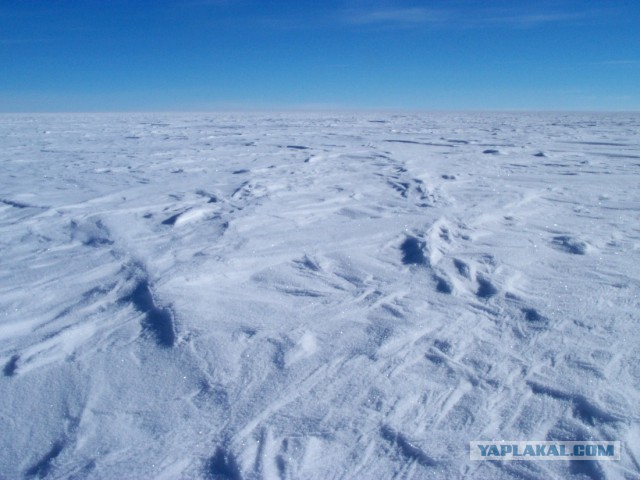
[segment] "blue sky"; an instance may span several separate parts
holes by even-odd
[[[0,0],[0,111],[171,111],[281,109],[475,109],[640,110],[640,0],[434,1],[368,0],[102,0]]]

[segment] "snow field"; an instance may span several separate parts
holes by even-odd
[[[182,478],[271,479],[382,478],[634,478],[640,471],[640,364],[638,327],[640,322],[640,117],[636,114],[573,113],[289,114],[182,114],[0,115],[0,182],[0,367],[1,428],[0,478]],[[470,462],[470,440],[515,440],[620,440],[624,444],[621,462]]]

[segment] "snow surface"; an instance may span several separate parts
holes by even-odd
[[[640,114],[487,113],[397,114],[190,114],[0,115],[0,369],[0,478],[213,479],[518,478],[640,478]],[[620,462],[471,462],[468,441],[499,440],[620,440],[624,445]]]

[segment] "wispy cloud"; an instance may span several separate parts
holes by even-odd
[[[569,12],[526,12],[509,9],[498,10],[494,9],[435,9],[417,7],[409,8],[365,9],[343,11],[342,22],[356,26],[382,26],[393,27],[434,26],[450,28],[476,28],[499,27],[526,28],[547,24],[575,22],[595,17],[596,13],[591,11]]]
[[[179,6],[188,7],[213,6],[230,5],[234,3],[232,0],[184,0],[178,4]]]
[[[354,25],[394,25],[403,26],[420,25],[434,23],[440,23],[446,21],[451,17],[449,11],[426,9],[428,8],[400,8],[388,9],[366,10],[351,10],[344,13],[344,22]]]
[[[499,25],[517,27],[522,27],[535,26],[544,24],[563,23],[584,20],[595,15],[591,12],[577,12],[567,13],[560,12],[511,14],[506,12],[495,14],[481,15],[474,19],[471,18],[467,20],[482,25]]]
[[[626,59],[628,60],[609,60],[596,62],[592,62],[591,65],[610,66],[633,66],[640,65],[640,60],[632,60]]]
[[[44,43],[48,41],[48,40],[41,38],[0,38],[0,45],[18,45],[40,43]]]

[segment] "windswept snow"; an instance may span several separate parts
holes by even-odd
[[[638,114],[246,114],[0,115],[0,249],[0,402],[0,478],[218,478],[229,479],[518,478],[637,478],[640,466],[640,120]],[[621,440],[623,447],[621,462],[470,462],[470,440]]]

